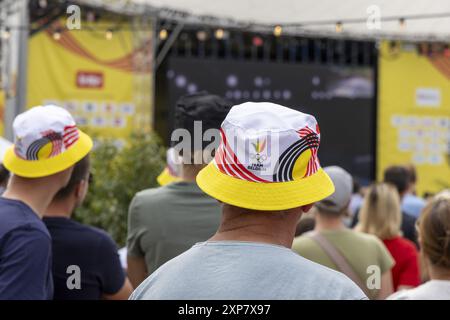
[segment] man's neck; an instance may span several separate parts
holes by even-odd
[[[267,213],[261,213],[259,218],[255,213],[247,217],[245,215],[240,215],[235,218],[227,219],[223,220],[217,232],[209,241],[243,241],[273,244],[291,248],[295,233],[295,222],[298,217],[291,217],[284,219],[275,219],[265,216]],[[227,207],[225,205],[224,210],[224,214]],[[269,213],[273,215],[278,213]]]
[[[341,218],[342,217],[330,217],[322,215],[319,213],[317,214],[316,215],[316,222],[315,229],[316,231],[329,230],[341,230],[346,229],[346,228]]]
[[[50,205],[50,206],[47,210],[44,215],[44,217],[57,217],[66,218],[70,219],[72,215],[72,212],[67,210],[61,210]]]
[[[58,217],[71,218],[72,214],[75,209],[76,205],[76,201],[73,196],[69,196],[63,199],[55,199],[51,202],[46,211],[44,216],[47,217]]]
[[[196,177],[201,169],[205,166],[203,165],[183,165],[181,174],[181,178],[183,181],[190,182],[194,182],[196,181]]]
[[[194,176],[182,175],[181,180],[184,182],[192,183],[196,182],[196,176]]]
[[[41,219],[57,191],[54,186],[49,185],[47,186],[40,185],[32,182],[28,183],[12,179],[6,191],[2,196],[9,199],[15,200],[19,200],[23,202],[29,206]]]

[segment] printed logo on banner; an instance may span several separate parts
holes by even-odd
[[[83,104],[83,108],[84,112],[89,113],[94,113],[96,112],[98,108],[97,109],[97,104],[93,102],[86,102]]]
[[[130,103],[125,103],[127,104],[122,104],[120,107],[120,111],[124,114],[129,115],[133,115],[135,111],[135,109],[134,105]]]
[[[113,120],[112,125],[113,127],[118,128],[124,128],[126,125],[126,120],[122,117],[115,117]]]
[[[92,118],[92,125],[96,127],[104,127],[106,124],[106,119],[100,116],[96,116]]]
[[[76,75],[76,85],[78,88],[82,88],[89,89],[87,88],[95,89],[99,89],[103,88],[104,84],[104,78],[103,73],[99,72],[82,71],[78,71]]]
[[[417,88],[416,91],[416,105],[422,107],[439,107],[441,104],[441,94],[440,89],[436,88]]]
[[[112,114],[116,112],[116,105],[114,103],[110,102],[105,102],[102,106],[102,111],[107,114]]]
[[[79,116],[75,116],[74,118],[76,123],[80,126],[84,126],[88,125],[88,121],[86,117]]]

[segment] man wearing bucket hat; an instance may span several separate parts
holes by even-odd
[[[51,270],[51,240],[47,229],[41,219],[48,206],[57,192],[69,182],[74,165],[89,153],[93,144],[91,139],[76,127],[76,123],[67,111],[57,106],[37,106],[17,116],[13,123],[13,127],[15,138],[14,145],[7,150],[2,163],[12,174],[9,184],[0,201],[0,299],[51,299],[53,294],[53,286]]]
[[[166,153],[166,166],[157,178],[157,182],[158,182],[160,186],[164,186],[174,182],[177,182],[181,180],[180,176],[182,168],[182,164],[176,151],[174,148],[169,148]]]
[[[208,194],[223,203],[221,224],[216,234],[206,242],[197,244],[184,253],[165,264],[144,281],[133,293],[132,299],[365,299],[365,295],[352,281],[342,274],[302,258],[291,250],[297,222],[302,213],[310,209],[312,204],[325,198],[334,192],[334,186],[327,174],[321,169],[317,156],[320,138],[319,128],[314,117],[276,104],[248,102],[233,107],[222,124],[221,131],[222,139],[213,161],[198,174],[197,183]]]
[[[343,220],[348,211],[353,187],[353,179],[347,171],[337,166],[332,166],[323,168],[335,185],[335,193],[315,204],[315,230],[295,239],[292,249],[305,258],[341,272],[345,274],[361,287],[371,299],[385,299],[392,291],[391,268],[394,264],[394,260],[382,242],[377,237],[359,232],[346,228]],[[374,274],[369,272],[371,265],[379,268],[381,275],[381,286],[369,288],[366,284],[367,280]]]
[[[218,202],[206,194],[200,189],[195,180],[198,173],[205,165],[203,154],[208,151],[210,142],[203,140],[203,133],[211,129],[217,130],[231,107],[230,103],[219,96],[203,92],[182,96],[176,103],[174,128],[189,135],[183,137],[182,143],[188,141],[188,147],[181,150],[182,155],[179,154],[178,143],[168,150],[167,163],[171,175],[163,173],[158,179],[161,187],[144,190],[136,194],[130,205],[127,243],[128,251],[128,273],[132,282],[135,287],[141,283],[146,277],[164,263],[187,250],[197,242],[206,240],[214,234],[220,222],[220,206]]]

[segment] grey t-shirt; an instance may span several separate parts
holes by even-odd
[[[135,300],[158,299],[203,299],[207,300],[216,299],[237,299],[241,300],[250,299],[366,299],[365,295],[358,286],[343,274],[313,262],[304,258],[287,248],[275,245],[250,242],[228,241],[211,241],[197,244],[184,253],[166,263],[151,275],[135,290],[130,299]]]
[[[147,270],[150,274],[167,261],[177,256],[192,247],[195,243],[208,240],[217,231],[221,217],[221,207],[218,201],[208,196],[199,188],[195,182],[177,182],[161,187],[142,191],[136,194],[130,205],[128,221],[128,234],[127,241],[128,255],[135,257],[144,257],[147,265]]]

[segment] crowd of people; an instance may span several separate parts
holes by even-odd
[[[450,190],[445,190],[424,200],[416,194],[417,173],[412,165],[396,165],[385,169],[383,181],[362,187],[350,173],[338,166],[321,167],[317,156],[321,138],[319,126],[314,116],[268,102],[258,103],[249,102],[234,106],[219,96],[202,92],[181,97],[176,105],[174,127],[194,134],[196,121],[201,121],[203,132],[211,129],[220,130],[221,141],[214,141],[214,158],[210,162],[204,155],[211,151],[211,142],[192,143],[179,154],[169,148],[166,168],[157,180],[161,186],[137,192],[130,205],[128,215],[127,264],[121,263],[116,244],[106,231],[74,221],[71,216],[83,202],[93,178],[90,172],[90,159],[93,146],[92,139],[78,128],[69,112],[57,106],[36,106],[17,116],[13,124],[15,139],[2,158],[1,170],[0,225],[0,299],[112,299],[352,299],[450,299]]]

